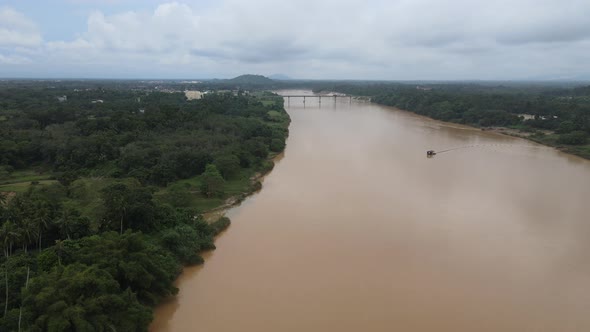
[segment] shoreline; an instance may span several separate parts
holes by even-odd
[[[274,168],[277,162],[281,160],[284,156],[285,150],[284,150],[272,156],[267,160],[272,163],[272,167],[266,170],[263,170],[255,173],[250,179],[251,190],[242,192],[242,193],[228,197],[223,204],[208,210],[198,213],[206,222],[210,224],[225,216],[225,213],[229,210],[240,205],[246,199],[262,190],[262,182],[266,176],[270,174]]]
[[[218,206],[195,215],[195,217],[201,216],[208,225],[213,225],[224,219],[227,220],[214,236],[214,243],[218,236],[226,231],[231,224],[231,220],[224,215],[233,208],[237,207],[248,198],[261,191],[263,187],[262,184],[264,178],[270,174],[278,162],[284,158],[286,147],[283,150],[268,157],[267,161],[273,166],[259,171],[250,177],[250,190],[231,196],[225,199],[224,203]],[[203,268],[207,259],[216,248],[203,250],[196,253],[203,258],[201,262],[196,264],[189,264],[183,265],[182,269],[175,278],[174,282],[174,286],[178,288],[178,284],[183,274],[187,273],[187,269],[196,268]],[[178,297],[179,293],[163,298],[155,305],[151,307],[153,315],[157,310],[157,308],[166,304]],[[152,327],[155,320],[155,316],[153,316],[147,331],[154,331]]]
[[[445,124],[450,125],[457,125],[466,127],[473,130],[478,130],[495,133],[501,135],[524,139],[537,144],[554,149],[558,151],[590,162],[590,154],[585,154],[571,149],[576,149],[576,146],[553,145],[548,142],[535,138],[533,134],[526,136],[522,130],[505,127],[493,126],[495,127],[479,127],[472,125],[446,121],[437,119],[408,110],[402,109],[394,106],[382,104],[374,102],[369,98],[361,100],[377,105],[387,107],[400,111],[406,112]],[[362,96],[353,96],[353,99],[359,98],[359,101]],[[590,144],[585,145],[580,145],[580,147],[589,146]],[[548,133],[542,132],[546,135]]]
[[[520,138],[554,149],[560,152],[586,160],[590,160],[590,156],[571,149],[576,147],[575,146],[553,145],[542,140],[534,138],[534,134],[530,135],[525,135],[522,131],[505,127],[495,127],[490,129],[486,129],[482,128],[482,130],[496,133],[507,136]]]

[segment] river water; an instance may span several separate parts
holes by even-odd
[[[358,101],[308,98],[305,104],[298,98],[284,104],[292,119],[286,151],[264,182],[262,191],[227,213],[233,224],[216,240],[217,250],[207,254],[204,266],[188,268],[178,280],[179,296],[158,307],[151,331],[261,332],[294,331],[404,331],[495,332],[590,331],[590,162],[523,140],[427,119],[414,114]],[[466,146],[426,159],[426,149],[442,150]]]

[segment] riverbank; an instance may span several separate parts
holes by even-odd
[[[188,204],[184,204],[186,208],[200,208],[197,218],[203,220],[213,228],[215,237],[228,228],[231,224],[231,219],[225,216],[227,211],[241,204],[245,199],[261,190],[264,177],[271,173],[274,168],[276,162],[283,158],[286,145],[283,141],[283,147],[280,151],[270,153],[267,159],[260,167],[253,169],[249,168],[242,171],[240,176],[232,181],[226,182],[226,195],[222,198],[215,198],[211,199],[199,194],[195,191],[201,184],[202,180],[200,176],[195,178],[176,182],[171,184],[166,188],[161,190],[156,194],[159,199],[165,199],[166,196],[171,195],[172,201],[179,205],[178,196],[188,195],[193,197],[192,203],[189,199]],[[278,129],[286,131],[285,142],[288,136],[288,130],[291,120],[283,107],[283,112],[280,113],[275,111],[268,116],[273,119]],[[210,249],[216,249],[215,245],[211,248],[206,248],[198,253],[201,258],[200,265],[205,262],[206,258],[210,255]],[[187,264],[183,268],[177,275],[174,282],[175,286],[185,272],[186,268],[194,268],[194,264]],[[161,306],[171,302],[178,294],[172,294],[174,295],[163,298],[155,307]],[[150,326],[150,330],[154,329],[152,327],[153,320]]]
[[[468,126],[475,129],[479,129],[483,131],[490,131],[504,135],[526,139],[555,149],[575,156],[590,160],[590,143],[581,145],[571,145],[559,143],[559,135],[552,131],[527,128],[523,129],[517,128],[523,126],[504,127],[506,126],[478,126],[473,124],[469,124],[447,121],[430,116],[426,114],[422,114],[411,110],[398,108],[397,106],[376,102],[369,98],[368,99],[364,96],[356,96],[353,98],[361,98],[377,105],[392,107],[423,116],[427,117],[427,118],[451,124],[458,124]]]
[[[254,174],[250,179],[250,185],[248,189],[238,194],[226,198],[224,203],[211,209],[200,213],[199,217],[215,229],[215,237],[228,228],[231,224],[231,219],[225,215],[230,210],[240,205],[245,199],[262,190],[262,182],[265,177],[271,173],[274,168],[275,163],[283,158],[284,151],[274,154],[267,159],[271,166]],[[203,263],[206,262],[213,252],[212,250],[205,250],[198,253],[202,259],[201,264],[197,264],[185,265],[176,278],[174,283],[177,288],[181,278],[186,278],[186,274],[193,276],[196,271],[204,268]],[[156,311],[158,307],[169,306],[175,301],[177,294],[162,299],[155,308]],[[157,331],[157,327],[154,327],[154,321],[152,321],[149,328],[150,331]]]
[[[250,196],[258,192],[262,189],[262,181],[267,175],[271,173],[274,168],[276,162],[282,159],[284,155],[284,151],[269,157],[268,162],[272,166],[254,174],[250,179],[250,185],[247,190],[244,191],[239,194],[228,197],[222,205],[215,207],[200,214],[206,222],[211,223],[225,217],[225,213],[230,209],[237,206]]]
[[[590,161],[590,144],[580,145],[569,145],[559,144],[557,135],[550,131],[537,131],[533,132],[507,127],[478,127],[470,126],[474,128],[478,128],[484,131],[490,131],[504,135],[526,139],[536,143],[544,145],[553,148],[562,152],[586,159]],[[452,123],[451,121],[446,123]]]

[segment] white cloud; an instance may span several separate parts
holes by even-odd
[[[117,76],[123,73],[144,77],[155,76],[179,77],[230,76],[246,72],[270,73],[281,72],[297,77],[321,78],[438,79],[480,78],[485,79],[523,78],[553,75],[562,76],[580,72],[590,75],[587,57],[590,37],[590,20],[586,19],[590,6],[588,0],[510,0],[484,1],[462,0],[445,1],[433,0],[294,0],[277,2],[273,0],[224,0],[205,6],[202,1],[184,0],[188,3],[173,2],[160,4],[149,10],[122,11],[111,15],[97,10],[88,16],[86,31],[80,31],[74,40],[56,40],[45,43],[39,50],[43,55],[42,63],[60,68],[76,66],[82,76],[99,73]],[[12,38],[10,42],[37,46],[41,40],[34,24],[18,13],[4,9],[12,23],[0,23],[0,45],[3,28],[12,31],[27,31],[38,38]]]
[[[31,63],[33,61],[29,58],[24,56],[16,55],[6,55],[0,54],[0,64],[12,65],[16,65],[27,64]]]
[[[83,38],[96,46],[116,51],[157,52],[169,52],[175,49],[190,47],[197,35],[199,18],[188,5],[176,3],[168,3],[158,6],[153,13],[127,12],[106,17],[100,12],[93,13],[88,20],[88,29]]]
[[[0,7],[0,47],[35,47],[41,45],[42,39],[41,35],[35,23],[20,13],[8,7]]]

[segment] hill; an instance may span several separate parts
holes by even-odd
[[[275,83],[276,82],[267,77],[261,75],[257,75],[248,74],[244,75],[243,75],[227,80],[227,82],[235,84],[240,84],[261,85],[271,85]]]

